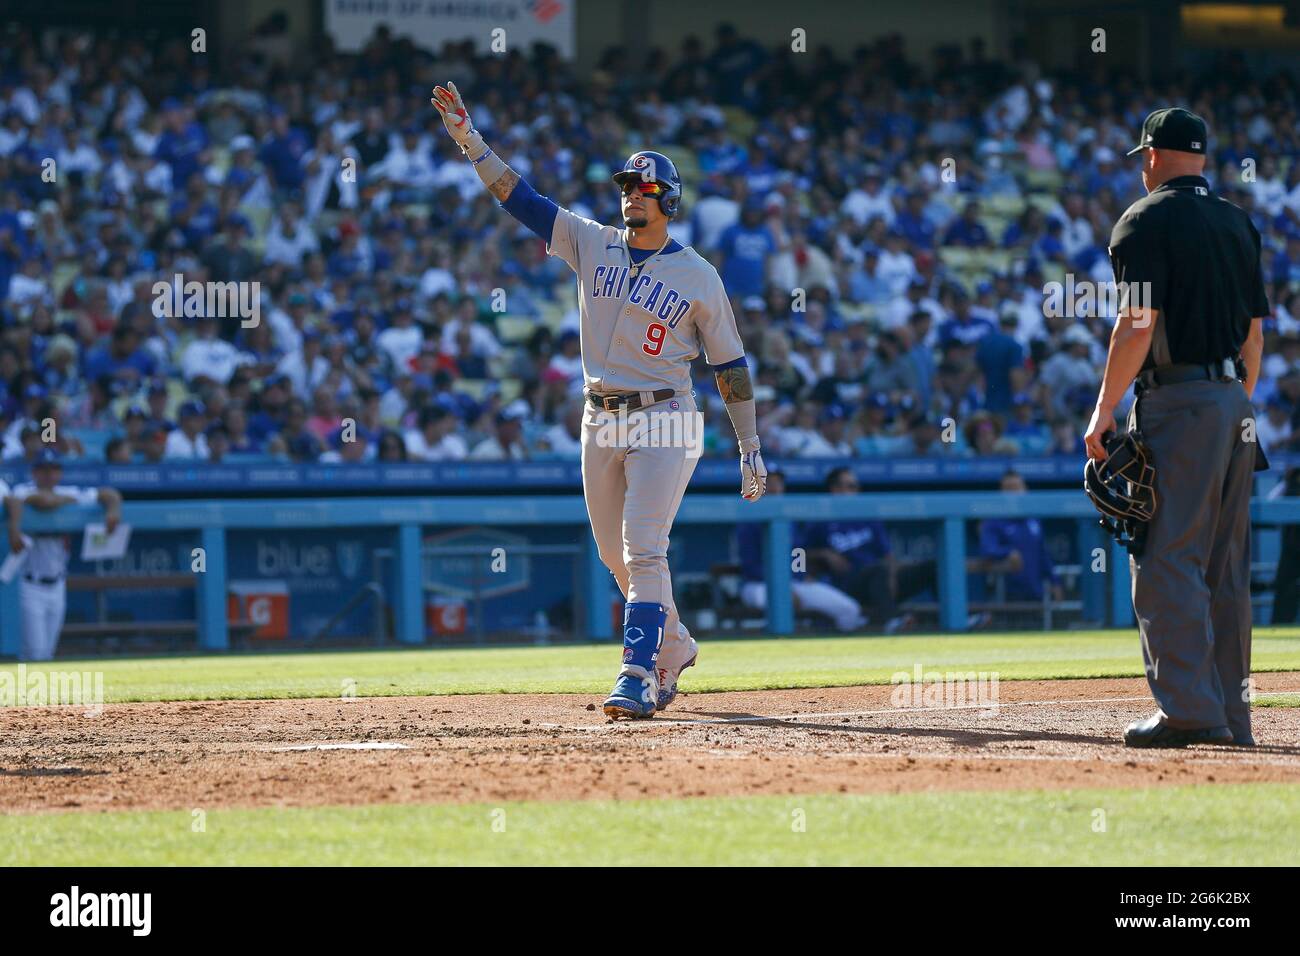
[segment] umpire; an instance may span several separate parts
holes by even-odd
[[[1104,460],[1103,435],[1116,429],[1113,409],[1136,378],[1129,428],[1140,433],[1154,461],[1156,507],[1142,548],[1131,559],[1132,591],[1149,685],[1159,709],[1152,717],[1129,724],[1123,739],[1130,747],[1179,747],[1200,743],[1252,745],[1248,687],[1251,633],[1249,503],[1257,453],[1250,399],[1258,378],[1263,347],[1262,318],[1269,312],[1260,262],[1260,236],[1244,210],[1213,194],[1203,174],[1208,133],[1203,119],[1179,107],[1153,111],[1144,121],[1141,143],[1128,154],[1140,153],[1146,196],[1133,204],[1114,226],[1109,249],[1115,280],[1128,294],[1112,334],[1103,382],[1085,440],[1089,459]]]

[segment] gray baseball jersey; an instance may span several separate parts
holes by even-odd
[[[621,229],[601,224],[559,208],[547,252],[564,260],[577,273],[582,361],[586,388],[600,394],[647,391],[669,388],[683,394],[691,390],[689,364],[702,350],[709,364],[720,365],[740,358],[744,351],[724,285],[713,266],[690,247],[652,256],[639,265],[633,263]]]

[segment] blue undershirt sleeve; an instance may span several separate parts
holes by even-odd
[[[734,367],[747,367],[747,361],[745,355],[742,355],[738,358],[726,363],[709,366],[713,371],[717,372]]]
[[[509,214],[547,243],[551,242],[558,207],[555,202],[537,193],[526,180],[521,178],[505,201],[501,205]]]

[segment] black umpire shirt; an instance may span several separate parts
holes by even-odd
[[[1133,204],[1119,219],[1112,232],[1109,249],[1115,279],[1123,288],[1130,283],[1147,283],[1140,299],[1135,292],[1131,301],[1159,311],[1170,353],[1169,362],[1201,364],[1237,356],[1249,332],[1251,319],[1269,314],[1260,258],[1260,235],[1244,210],[1210,192],[1207,180],[1199,175],[1173,178]],[[1142,368],[1155,367],[1157,346],[1153,345]]]

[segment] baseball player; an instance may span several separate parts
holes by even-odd
[[[66,606],[66,574],[68,551],[66,535],[36,535],[31,539],[30,552],[23,567],[19,594],[22,624],[21,659],[39,661],[52,659],[64,621]],[[104,507],[106,528],[111,532],[120,523],[122,498],[118,491],[107,487],[95,489],[61,485],[62,466],[54,450],[43,449],[32,464],[32,481],[15,486],[7,499],[10,549],[18,553],[25,548],[20,529],[23,505],[28,505],[42,511],[51,511],[68,504],[100,504]]]
[[[679,211],[683,185],[674,164],[660,152],[635,152],[612,178],[621,191],[622,228],[603,225],[565,210],[536,192],[489,149],[473,125],[454,83],[433,90],[433,101],[449,133],[504,209],[546,242],[548,253],[564,260],[576,272],[580,315],[580,341],[586,400],[580,441],[584,496],[599,554],[626,598],[623,664],[603,711],[612,718],[648,718],[675,699],[680,672],[696,662],[698,646],[680,620],[673,600],[667,557],[669,531],[698,458],[684,442],[609,442],[610,418],[639,412],[649,431],[696,415],[689,364],[702,350],[712,368],[739,442],[742,498],[756,501],[766,490],[766,471],[760,452],[752,385],[731,305],[715,268],[692,249],[670,238],[667,224]]]

